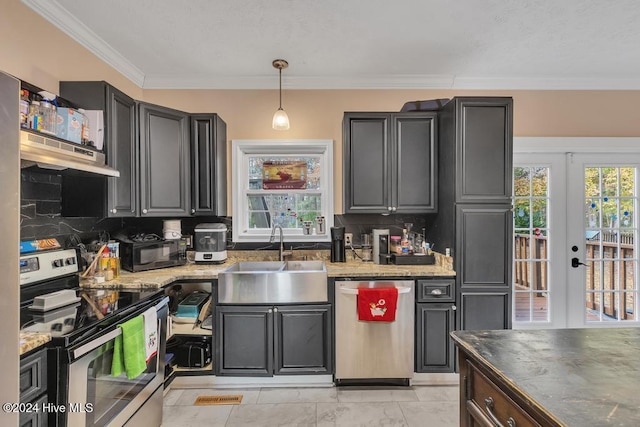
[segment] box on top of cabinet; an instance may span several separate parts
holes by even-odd
[[[81,143],[82,131],[82,116],[76,109],[61,107],[57,109],[57,119],[56,136],[63,139],[79,144]]]

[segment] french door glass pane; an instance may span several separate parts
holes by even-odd
[[[586,282],[585,287],[586,297],[585,314],[587,322],[605,322],[635,320],[636,306],[638,288],[636,276],[637,262],[637,252],[635,248],[638,232],[635,214],[638,199],[635,186],[637,172],[635,167],[584,167],[585,220],[585,245]]]
[[[548,216],[549,200],[549,167],[514,167],[514,262],[513,287],[514,293],[515,321],[522,322],[550,322],[550,299],[554,291],[549,280],[549,261],[548,257],[550,241]]]

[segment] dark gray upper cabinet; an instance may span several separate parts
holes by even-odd
[[[191,187],[190,176],[189,114],[183,112],[147,103],[139,103],[140,141],[139,145],[140,155],[140,210],[141,216],[189,216],[191,211],[190,198]]]
[[[63,177],[63,215],[69,216],[127,217],[137,215],[138,186],[137,163],[138,155],[136,134],[137,130],[135,100],[104,81],[70,81],[60,83],[60,95],[87,110],[104,110],[104,144],[103,148],[106,158],[106,163],[120,172],[120,178],[110,177],[88,176],[82,179],[75,177]]]
[[[437,211],[437,161],[436,145],[437,131],[436,114],[431,112],[407,113],[350,112],[344,114],[343,125],[343,189],[344,213],[432,213]]]
[[[195,215],[207,215],[224,216],[228,213],[226,200],[227,194],[226,139],[226,124],[217,114],[196,114],[191,116],[191,171],[192,176],[191,213]]]
[[[456,180],[456,202],[510,203],[512,190],[512,159],[513,155],[512,102],[511,98],[455,98],[455,114],[458,123],[456,145],[459,154],[456,158],[458,176]]]

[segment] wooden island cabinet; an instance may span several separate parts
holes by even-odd
[[[451,334],[459,351],[460,405],[460,426],[636,426],[640,424],[640,328],[594,329],[522,330],[455,331]]]

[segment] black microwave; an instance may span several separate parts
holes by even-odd
[[[187,263],[186,255],[187,243],[187,239],[181,238],[182,239],[166,240],[136,241],[125,239],[120,240],[120,249],[121,267],[127,271],[136,272],[183,265]]]

